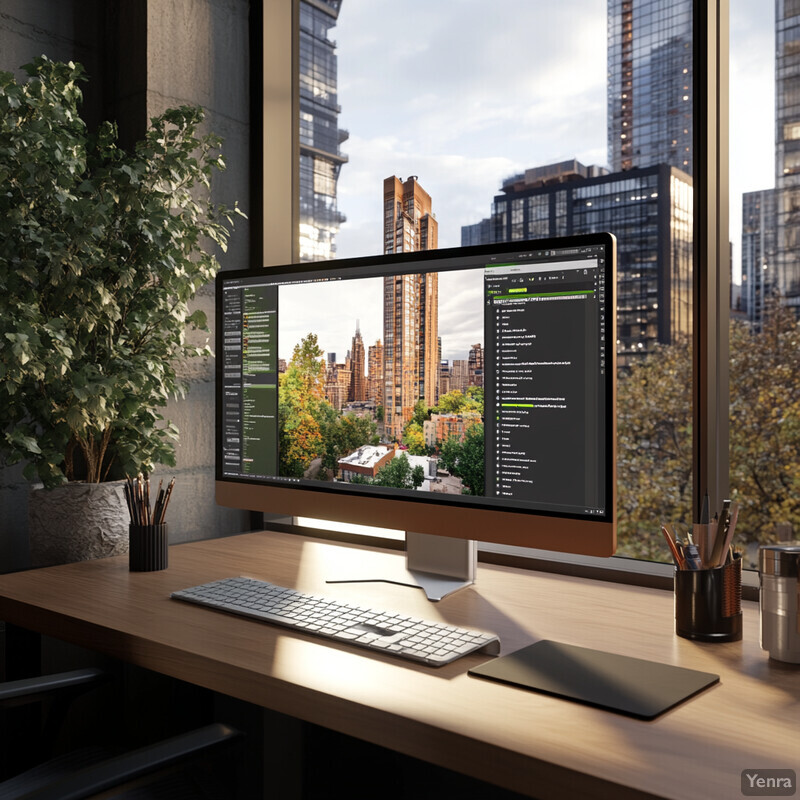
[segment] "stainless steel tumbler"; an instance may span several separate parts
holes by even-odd
[[[764,545],[759,550],[761,643],[762,648],[768,651],[771,658],[785,662],[800,663],[800,543]]]

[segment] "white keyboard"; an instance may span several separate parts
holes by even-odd
[[[172,593],[172,598],[292,628],[318,636],[363,647],[434,666],[444,665],[472,652],[481,651],[489,655],[498,655],[500,648],[499,638],[492,634],[414,618],[401,614],[366,608],[320,596],[305,593],[247,577],[236,577],[216,581]]]

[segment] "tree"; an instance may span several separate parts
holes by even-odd
[[[372,483],[378,486],[409,489],[415,488],[412,468],[409,460],[405,453],[398,453],[384,466],[377,473]]]
[[[311,464],[313,460],[321,455],[323,451],[323,439],[319,424],[310,413],[301,409],[291,416],[285,427],[280,431],[280,474],[289,477],[301,477]]]
[[[452,390],[439,398],[439,402],[437,408],[439,414],[450,414],[457,413],[461,410],[465,403],[464,394],[459,390]]]
[[[409,454],[422,456],[427,455],[428,451],[426,444],[422,427],[412,419],[406,426],[403,432],[403,442],[408,448]]]
[[[617,410],[618,548],[621,553],[637,557],[664,559],[664,545],[659,526],[665,522],[691,522],[692,510],[692,367],[689,341],[684,340],[671,345],[663,345],[619,375]]]
[[[302,382],[302,391],[310,397],[317,399],[324,399],[325,364],[323,358],[324,352],[318,343],[318,336],[314,333],[309,333],[294,347],[290,364],[297,369],[299,378]]]
[[[754,331],[745,323],[733,321],[730,328],[730,496],[740,504],[737,540],[745,542],[769,542],[775,539],[777,523],[791,524],[796,531],[800,529],[800,375],[800,329],[792,312],[775,301],[767,310],[761,331]],[[618,386],[618,489],[619,551],[633,556],[666,559],[660,529],[661,522],[692,522],[692,381],[691,350],[687,340],[662,346],[620,375]]]
[[[364,444],[378,444],[377,424],[368,417],[360,417],[350,412],[343,416],[339,415],[330,407],[331,414],[321,428],[324,442],[324,453],[321,464],[335,476],[338,471],[338,460]]]
[[[429,420],[431,410],[425,404],[424,400],[420,399],[415,404],[410,422],[416,424],[421,430],[425,421]]]
[[[453,390],[440,397],[438,405],[435,409],[429,409],[433,412],[443,414],[453,414],[478,413],[483,415],[484,407],[484,391],[483,387],[473,386],[468,386],[465,394],[459,390]]]
[[[318,345],[316,334],[310,333],[294,347],[292,357],[285,373],[279,376],[279,474],[299,478],[308,469],[314,459],[322,457],[325,451],[323,435],[323,427],[335,412],[324,397],[324,372],[323,351]]]
[[[453,476],[460,477],[467,493],[475,495],[485,495],[485,457],[484,426],[479,422],[467,428],[462,440],[455,436],[450,436],[442,444],[440,450],[440,462]]]
[[[469,408],[466,410],[483,413],[485,392],[484,391],[484,387],[478,386],[468,386],[466,392],[466,396]]]
[[[762,543],[774,541],[777,523],[791,524],[796,535],[800,530],[800,327],[791,310],[781,306],[777,298],[767,306],[761,331],[754,333],[743,323],[735,322],[731,325],[730,399],[730,468],[732,497],[740,503],[740,524],[748,540]]]

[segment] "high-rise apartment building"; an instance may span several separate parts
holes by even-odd
[[[564,162],[549,167],[540,167],[504,181],[503,194],[494,197],[492,219],[494,241],[507,241],[605,231],[614,231],[618,242],[617,323],[619,364],[624,365],[637,356],[651,351],[656,343],[671,343],[678,335],[690,333],[692,316],[692,180],[690,176],[666,164],[611,174],[597,167],[586,167],[578,162]],[[450,385],[456,389],[455,378]]]
[[[384,246],[383,250],[385,254],[434,249],[438,249],[438,224],[433,214],[431,197],[420,185],[416,176],[410,176],[405,182],[395,176],[384,179]]]
[[[613,172],[664,164],[674,166],[691,175],[693,171],[692,126],[692,0],[608,0],[607,10],[608,38],[608,74],[607,99],[609,164]]]
[[[360,329],[359,323],[357,322],[355,333],[352,340],[351,352],[351,376],[348,397],[348,401],[353,402],[364,402],[367,398],[367,393],[365,369],[365,351]]]
[[[334,41],[329,38],[329,31],[336,24],[342,0],[300,1],[299,65],[299,253],[301,262],[332,258],[336,254],[335,237],[345,217],[337,209],[337,182],[341,166],[348,158],[340,152],[340,144],[347,139],[347,131],[338,128],[337,61]]]
[[[439,359],[438,354],[438,274],[424,274],[400,275],[384,278],[383,345],[384,410],[386,435],[399,439],[406,424],[411,418],[415,404],[421,399],[429,406],[435,405],[438,398]],[[384,181],[384,253],[392,253],[436,249],[438,242],[438,225],[433,215],[430,195],[418,183],[415,175],[404,182],[393,175]]]
[[[450,370],[450,391],[460,391],[464,394],[469,384],[469,371],[467,359],[453,359]]]
[[[449,362],[443,359],[440,364],[439,375],[439,396],[440,398],[451,391],[451,368]]]
[[[379,339],[375,344],[369,346],[367,354],[367,400],[375,403],[376,407],[383,405],[383,345]]]
[[[349,357],[344,363],[329,363],[326,372],[324,391],[326,399],[337,411],[341,411],[347,403],[351,386],[352,370]]]
[[[476,343],[470,348],[468,356],[468,386],[484,387],[484,355],[481,343]]]

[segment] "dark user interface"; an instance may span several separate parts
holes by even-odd
[[[226,474],[241,475],[272,476],[277,474],[277,419],[278,397],[277,316],[278,286],[253,285],[224,288],[223,315],[223,379],[222,383],[223,403],[223,465]]]
[[[487,495],[535,504],[539,508],[557,507],[585,514],[600,514],[604,511],[603,437],[600,427],[604,418],[605,332],[605,297],[604,272],[598,259],[569,260],[554,258],[543,263],[516,263],[487,268],[485,275],[486,301],[487,380],[486,449]]]

